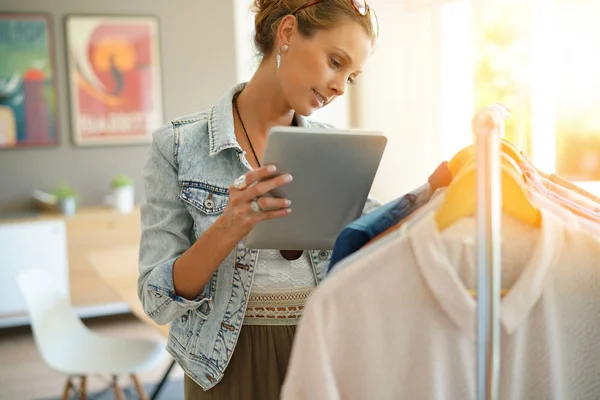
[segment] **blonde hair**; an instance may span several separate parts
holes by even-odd
[[[310,37],[319,30],[328,30],[334,28],[337,24],[350,20],[358,23],[374,42],[375,34],[369,14],[363,16],[355,10],[351,0],[322,0],[315,4],[300,10],[294,14],[297,18],[299,32],[306,37]],[[252,9],[255,13],[255,28],[254,43],[260,53],[264,56],[268,56],[274,48],[278,27],[281,19],[302,5],[306,4],[310,0],[255,0]]]

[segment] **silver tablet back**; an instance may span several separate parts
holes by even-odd
[[[388,139],[379,132],[358,130],[308,129],[293,127],[275,127],[269,134],[261,165],[276,164],[278,174],[291,173],[294,179],[291,183],[274,191],[270,195],[291,199],[292,212],[289,216],[261,222],[246,236],[246,244],[247,248],[268,249],[303,250],[313,249],[326,250],[333,249],[336,238],[345,226],[360,216],[373,182]]]

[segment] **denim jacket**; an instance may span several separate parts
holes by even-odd
[[[171,323],[167,349],[188,375],[205,390],[215,386],[221,379],[234,350],[244,318],[247,301],[251,288],[259,250],[246,248],[242,239],[218,268],[197,298],[189,300],[175,294],[173,279],[173,264],[221,214],[227,205],[229,186],[239,176],[251,170],[244,153],[235,138],[232,108],[232,96],[244,87],[243,83],[226,93],[212,109],[174,120],[155,131],[149,157],[143,171],[146,199],[142,206],[138,288],[138,294],[146,314],[159,324]],[[309,250],[314,277],[318,285],[325,278],[331,254],[330,250]],[[327,125],[312,122],[296,114],[297,126],[321,128]],[[377,205],[370,197],[365,207],[366,212]]]

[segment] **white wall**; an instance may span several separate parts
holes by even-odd
[[[250,8],[253,2],[252,0],[233,0],[234,16],[234,25],[236,52],[236,77],[239,82],[244,82],[249,80],[256,69],[260,60],[259,59],[253,42],[254,26],[254,13],[251,12]]]
[[[388,145],[372,191],[381,201],[387,201],[423,183],[440,158],[439,144],[436,138],[439,128],[437,65],[438,58],[437,25],[437,10],[430,7],[407,11],[399,1],[372,0],[370,3],[377,12],[381,29],[376,51],[370,60],[360,81],[355,107],[359,116],[358,127],[382,130],[388,137]]]
[[[469,5],[469,0],[408,2],[385,0],[372,0],[368,3],[376,10],[379,19],[381,30],[376,51],[369,62],[355,94],[352,112],[358,114],[356,126],[382,130],[388,137],[388,145],[373,188],[373,194],[383,201],[388,201],[424,183],[441,161],[448,158],[472,139],[470,132],[471,104],[471,76],[469,46]]]

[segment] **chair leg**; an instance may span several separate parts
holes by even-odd
[[[62,400],[68,400],[69,396],[69,392],[72,387],[71,377],[67,377],[63,393]]]
[[[150,400],[154,400],[158,399],[158,397],[164,385],[168,378],[170,373],[174,367],[177,361],[173,360],[168,368],[163,375],[161,381],[157,384],[152,393],[151,396]]]
[[[86,386],[87,376],[83,375],[80,380],[80,389],[79,400],[86,400]]]
[[[119,386],[118,384],[117,377],[118,376],[114,375],[112,384],[116,400],[124,400],[124,397],[123,392]]]
[[[140,400],[148,400],[148,398],[145,392],[136,375],[135,374],[131,374],[131,378],[133,382],[137,392]]]

